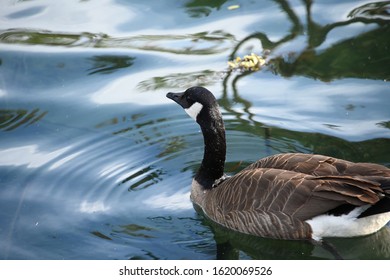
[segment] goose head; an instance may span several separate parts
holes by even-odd
[[[203,87],[190,87],[186,91],[177,93],[169,92],[166,96],[170,99],[174,101],[182,107],[189,116],[193,119],[203,128],[207,128],[207,126],[223,125],[222,118],[219,109],[217,101],[213,94],[210,91]]]

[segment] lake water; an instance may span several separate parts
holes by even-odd
[[[368,161],[390,166],[390,42],[390,7],[388,1],[216,1],[192,0],[170,1],[106,0],[98,1],[0,0],[0,198],[0,259],[207,259],[226,258],[255,259],[333,259],[334,255],[322,247],[302,241],[281,241],[245,236],[216,227],[197,214],[189,199],[190,183],[203,155],[203,140],[198,126],[175,104],[164,96],[168,91],[181,91],[193,85],[204,85],[218,97],[226,124],[228,145],[226,173],[233,174],[259,158],[282,152],[318,153],[354,161]],[[390,259],[390,225],[375,234],[358,238],[326,240],[344,259]],[[229,71],[227,61],[253,52],[266,57],[267,65],[257,72]]]

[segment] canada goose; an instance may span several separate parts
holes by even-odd
[[[192,181],[191,199],[194,204],[200,207],[206,216],[215,222],[233,230],[253,235],[281,239],[303,239],[320,240],[324,237],[350,237],[370,234],[377,231],[387,224],[390,219],[390,169],[377,164],[365,163],[356,163],[321,155],[294,153],[278,154],[264,158],[252,164],[234,176],[228,178],[224,174],[224,167],[226,152],[225,129],[217,101],[211,92],[202,87],[191,87],[184,92],[178,93],[168,93],[167,97],[182,106],[187,113],[200,125],[204,140],[204,156],[199,169]]]

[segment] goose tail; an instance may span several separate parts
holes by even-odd
[[[365,177],[365,179],[370,181],[377,182],[380,186],[380,187],[385,195],[388,196],[390,196],[390,177],[375,176],[371,176],[369,177]]]
[[[390,195],[388,194],[387,194],[378,202],[370,207],[365,211],[358,216],[357,218],[362,218],[379,214],[390,213]]]
[[[375,215],[380,214],[390,213],[390,177],[374,176],[368,178],[364,178],[377,183],[378,183],[381,189],[382,189],[382,193],[383,197],[381,199],[358,216],[357,218],[361,218]]]

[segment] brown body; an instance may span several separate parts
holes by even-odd
[[[321,155],[299,154],[281,154],[265,158],[249,166],[234,176],[223,181],[214,188],[205,190],[200,187],[195,180],[193,184],[192,199],[194,203],[200,206],[209,218],[222,225],[234,230],[254,235],[282,239],[310,239],[312,235],[312,229],[306,221],[316,216],[325,214],[339,207],[373,205],[385,197],[385,192],[382,188],[385,184],[390,188],[390,169],[380,165],[367,163],[355,163]],[[390,189],[386,191],[390,193]]]

